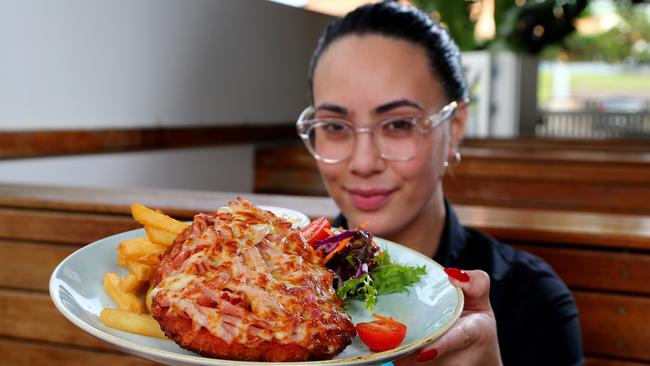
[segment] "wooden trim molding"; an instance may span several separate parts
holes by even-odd
[[[110,230],[117,232],[130,229],[129,223],[133,224],[132,219],[122,217],[129,214],[129,204],[136,202],[160,210],[174,217],[189,219],[198,212],[211,211],[233,199],[239,193],[190,190],[166,189],[65,187],[40,185],[0,184],[0,237],[18,237],[22,240],[49,240],[62,234],[44,231],[45,224],[51,224],[71,236],[71,230],[78,230],[79,242],[90,242],[77,220],[91,213],[95,213],[89,221],[101,222]],[[454,204],[455,209],[462,223],[509,242],[526,244],[532,239],[550,245],[580,247],[603,247],[646,251],[650,250],[650,215],[633,215],[580,212],[540,209],[505,208]],[[240,193],[243,197],[259,205],[280,206],[301,211],[313,218],[320,216],[334,217],[340,212],[330,197],[314,197],[268,194]],[[20,216],[34,210],[39,210],[29,220],[35,224],[30,228],[24,228],[11,222],[27,222],[26,217]],[[71,213],[59,222],[55,217],[64,210]],[[31,231],[37,232],[39,236],[32,236]]]
[[[6,159],[61,155],[85,154],[190,147],[252,143],[258,143],[283,140],[299,141],[293,124],[251,125],[240,125],[231,126],[143,128],[127,129],[37,131],[0,132],[0,159]]]
[[[462,141],[461,151],[466,147],[475,148],[506,149],[512,149],[524,152],[532,150],[563,150],[601,152],[605,151],[610,152],[637,152],[646,153],[650,152],[650,138],[620,138],[598,139],[576,138],[528,137],[504,138],[497,138],[493,137],[481,138],[469,137]]]

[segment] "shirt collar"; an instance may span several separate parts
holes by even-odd
[[[344,227],[342,228],[348,229],[348,225],[347,220],[340,212],[334,220],[331,226],[336,228],[339,227]]]
[[[464,250],[466,245],[466,233],[464,228],[460,223],[457,216],[450,203],[445,198],[444,205],[445,203],[446,218],[438,249],[434,257],[434,260],[445,267],[450,266],[456,263],[461,254]]]

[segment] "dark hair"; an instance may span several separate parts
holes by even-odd
[[[430,62],[432,73],[441,81],[445,94],[450,101],[467,99],[468,95],[467,84],[464,76],[458,47],[445,29],[423,12],[413,7],[387,1],[378,3],[364,5],[349,13],[344,17],[331,22],[326,28],[319,40],[310,62],[308,74],[310,98],[313,103],[313,80],[314,72],[321,55],[334,41],[347,35],[358,35],[375,34],[405,40],[421,46],[425,49]]]

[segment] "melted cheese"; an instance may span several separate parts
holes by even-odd
[[[322,265],[320,256],[303,241],[299,232],[292,229],[290,223],[266,211],[259,210],[244,199],[229,203],[229,209],[209,214],[197,214],[191,228],[191,232],[183,243],[178,243],[163,261],[171,261],[172,265],[160,265],[160,281],[152,293],[159,303],[168,305],[168,311],[191,318],[195,328],[202,327],[228,343],[236,342],[250,344],[263,340],[284,343],[298,343],[310,349],[314,335],[328,329],[334,329],[350,319],[341,310],[341,304],[332,287],[333,275]]]

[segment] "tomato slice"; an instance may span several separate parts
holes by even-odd
[[[304,228],[302,230],[303,236],[307,243],[313,246],[317,240],[322,240],[330,236],[325,229],[330,229],[330,224],[326,217],[320,217],[312,221]]]
[[[407,329],[406,325],[396,321],[392,318],[387,318],[373,315],[380,320],[369,322],[364,322],[356,324],[356,329],[359,336],[363,343],[367,345],[370,350],[374,352],[380,352],[392,349],[398,346],[404,339],[406,335]]]

